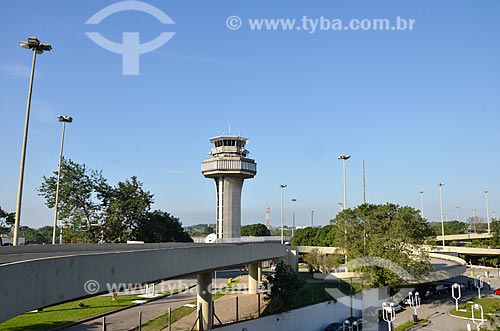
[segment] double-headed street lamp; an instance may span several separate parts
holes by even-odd
[[[56,233],[58,214],[59,187],[60,185],[61,168],[63,156],[63,152],[65,133],[65,129],[66,123],[70,123],[74,120],[69,116],[61,116],[63,115],[57,117],[58,121],[63,123],[62,130],[62,136],[60,150],[59,158],[58,171],[56,189],[55,203],[54,212],[53,233],[52,240],[52,244],[56,244]]]
[[[441,217],[442,233],[442,244],[443,248],[445,246],[444,227],[443,209],[442,198],[442,186],[446,185],[445,184],[441,182],[437,184],[439,186],[440,194],[440,213]]]
[[[17,199],[15,217],[14,232],[13,245],[16,246],[18,239],[18,231],[20,223],[21,210],[24,175],[25,160],[27,144],[30,110],[32,91],[35,67],[36,59],[36,54],[41,54],[45,51],[50,51],[53,47],[49,44],[43,44],[35,37],[29,37],[27,41],[20,41],[20,45],[22,48],[29,49],[33,51],[32,63],[26,110],[25,122],[23,140],[21,157]]]
[[[284,244],[284,190],[287,186],[286,184],[282,184],[279,186],[281,189],[281,244]]]
[[[344,181],[344,185],[343,190],[344,188],[344,194],[343,209],[347,208],[346,195],[346,162],[351,156],[347,154],[341,154],[343,155],[339,155],[338,158],[339,160],[343,160],[343,167]]]

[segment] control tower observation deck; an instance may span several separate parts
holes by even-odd
[[[231,136],[219,136],[209,139],[214,145],[210,152],[212,157],[204,160],[202,164],[202,173],[205,177],[214,179],[216,186],[216,230],[217,238],[240,238],[241,216],[241,193],[244,179],[253,178],[256,174],[256,164],[254,160],[247,158],[248,152],[245,147],[249,140],[239,136]]]

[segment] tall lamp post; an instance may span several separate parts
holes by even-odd
[[[339,160],[343,160],[343,167],[344,183],[343,187],[344,191],[344,196],[343,207],[344,209],[347,208],[346,195],[346,162],[351,156],[347,154],[341,154],[343,155],[339,155],[338,158]]]
[[[284,244],[284,190],[287,186],[286,184],[282,184],[279,186],[281,189],[281,244]]]
[[[420,193],[419,191],[420,195],[421,211],[421,216],[423,220],[424,218],[424,206],[423,195],[424,191],[420,191]]]
[[[475,214],[476,210],[475,208],[472,208],[472,220],[475,234],[476,232],[477,234],[476,223],[476,218]]]
[[[65,133],[65,129],[66,123],[70,123],[74,120],[69,116],[61,116],[63,115],[57,117],[58,121],[63,123],[62,130],[62,136],[61,141],[59,158],[58,171],[56,189],[55,203],[54,210],[53,233],[52,240],[52,244],[56,244],[56,232],[58,216],[59,187],[60,185],[61,168],[63,157],[63,152]],[[61,242],[62,244],[62,239]]]
[[[292,237],[294,236],[295,226],[295,202],[298,201],[294,198],[292,199],[291,199],[293,211],[292,212]]]
[[[445,246],[444,229],[444,223],[443,212],[442,195],[442,188],[445,184],[441,182],[437,184],[439,186],[440,194],[440,209],[442,233],[442,244],[443,248]]]
[[[490,223],[489,210],[488,195],[489,191],[487,190],[485,190],[484,193],[485,193],[486,205],[486,214],[488,230],[488,234],[490,234]]]
[[[25,159],[26,155],[28,132],[31,100],[35,67],[36,59],[36,54],[41,54],[45,51],[50,51],[53,47],[49,44],[43,44],[35,37],[28,37],[28,41],[20,41],[19,45],[23,48],[33,50],[32,64],[30,78],[26,111],[24,131],[20,167],[20,172],[18,186],[18,192],[17,197],[15,218],[14,231],[13,246],[16,246],[18,241],[18,231],[20,222],[22,199],[24,176]]]

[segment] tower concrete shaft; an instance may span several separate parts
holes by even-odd
[[[249,139],[238,136],[220,136],[209,139],[214,145],[210,152],[212,157],[204,160],[202,164],[202,172],[205,177],[214,179],[216,187],[216,230],[217,238],[240,238],[241,216],[241,193],[244,179],[253,178],[256,174],[256,164],[254,160],[247,158],[248,151],[244,149]]]

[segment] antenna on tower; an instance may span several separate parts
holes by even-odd
[[[366,204],[366,186],[365,169],[365,164],[363,159],[362,164],[362,171],[363,189],[363,203]]]

